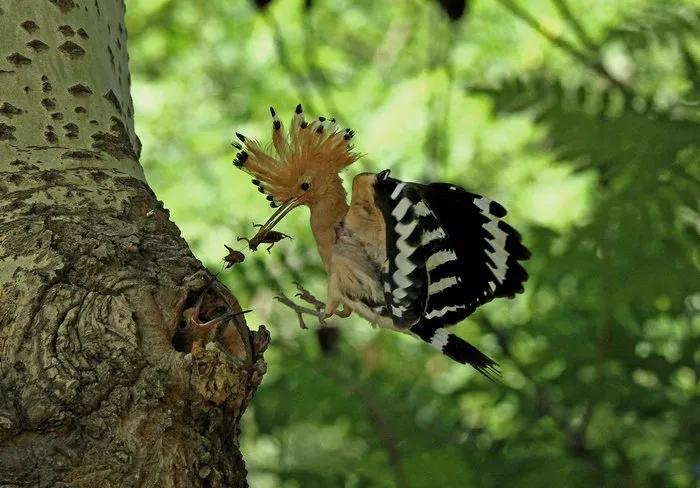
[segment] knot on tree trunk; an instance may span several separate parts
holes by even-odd
[[[265,371],[265,363],[260,359],[251,365],[241,361],[224,349],[221,343],[215,342],[209,342],[203,347],[196,347],[185,358],[192,363],[191,368],[190,384],[193,389],[207,405],[222,406],[227,413],[238,413],[249,398],[249,392],[254,391],[259,383]]]

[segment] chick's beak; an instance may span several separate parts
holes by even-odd
[[[266,233],[273,229],[276,224],[280,221],[292,210],[298,206],[302,203],[302,198],[304,194],[289,199],[284,202],[267,221],[260,230],[259,233]]]

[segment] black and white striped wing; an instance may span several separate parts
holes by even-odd
[[[385,218],[388,266],[384,279],[387,302],[397,307],[397,325],[409,325],[419,315],[422,319],[445,326],[457,323],[469,315],[480,305],[500,296],[513,296],[523,290],[522,284],[528,275],[518,261],[529,258],[529,252],[521,243],[520,235],[501,219],[507,212],[496,202],[453,185],[439,183],[428,185],[402,182],[386,176],[378,179],[375,188],[375,198]]]
[[[442,315],[444,324],[454,324],[468,316],[479,306],[497,297],[512,297],[523,291],[523,284],[529,277],[519,261],[529,259],[530,253],[522,244],[520,234],[502,219],[507,211],[498,203],[486,197],[468,192],[454,185],[436,183],[428,185],[419,185],[419,193],[445,235],[444,240],[436,239],[424,248],[426,259],[430,260],[432,255],[448,250],[450,261],[441,262],[438,266],[427,266],[430,286],[426,318]],[[439,282],[446,286],[436,286]]]
[[[375,200],[382,212],[386,226],[387,259],[382,270],[382,280],[387,308],[395,326],[401,328],[408,328],[420,319],[424,311],[428,286],[424,252],[421,243],[423,232],[421,217],[417,209],[421,198],[416,190],[397,180],[386,178],[377,182],[379,188],[375,188]]]
[[[449,357],[463,364],[469,364],[489,378],[498,373],[498,364],[469,343],[449,332],[446,328],[463,320],[480,305],[500,296],[510,297],[522,292],[527,273],[518,261],[529,259],[530,253],[523,245],[519,233],[500,219],[506,215],[505,209],[496,202],[453,185],[438,183],[427,185],[402,182],[388,177],[388,171],[378,175],[375,185],[375,199],[383,214],[386,226],[387,259],[382,275],[386,301],[395,326],[408,327],[410,331]]]

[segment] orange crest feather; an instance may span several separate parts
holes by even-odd
[[[322,117],[309,123],[304,120],[301,105],[297,106],[287,135],[274,109],[270,108],[273,119],[272,140],[275,155],[270,151],[265,151],[257,141],[237,133],[237,137],[243,144],[233,143],[234,147],[241,150],[233,162],[235,166],[251,175],[260,192],[266,194],[274,206],[298,195],[300,184],[306,181],[337,174],[343,169],[356,161],[360,155],[354,151],[351,142],[354,132],[349,129],[342,129],[336,124],[335,119],[328,120]]]

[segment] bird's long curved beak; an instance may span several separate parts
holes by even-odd
[[[296,197],[291,198],[284,202],[275,212],[262,227],[258,233],[261,234],[267,233],[273,229],[276,224],[280,221],[292,210],[300,204],[300,199],[304,196],[303,194]]]

